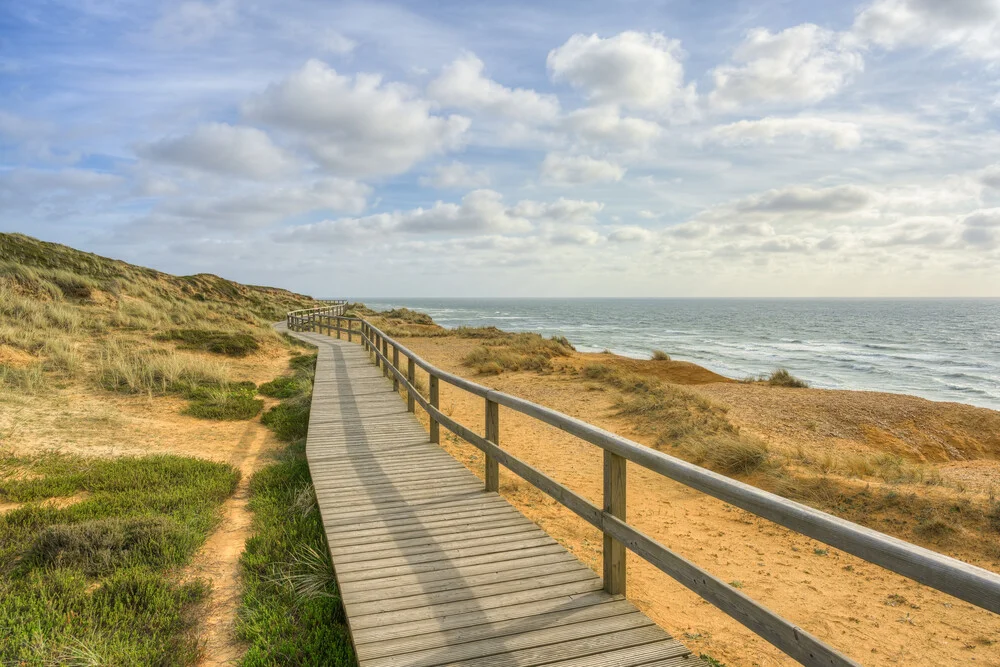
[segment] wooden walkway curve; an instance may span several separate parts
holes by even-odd
[[[312,332],[290,334],[319,348],[307,444],[307,457],[360,667],[461,665],[476,666],[676,666],[702,663],[624,598],[603,592],[601,579],[498,494],[484,492],[482,481],[434,443],[361,346]]]

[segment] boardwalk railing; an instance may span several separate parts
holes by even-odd
[[[494,390],[434,367],[366,320],[344,316],[344,304],[289,313],[288,325],[291,330],[324,332],[339,338],[345,333],[351,341],[355,335],[396,387],[403,386],[411,413],[417,403],[429,414],[431,442],[440,442],[440,425],[485,452],[485,490],[497,492],[500,464],[556,500],[604,533],[603,569],[605,589],[611,593],[626,593],[625,549],[629,549],[804,665],[856,665],[851,659],[628,524],[626,520],[626,460],[802,534],[1000,615],[1000,575],[912,544],[756,488],[663,453],[549,408]],[[527,415],[604,449],[603,507],[598,506],[501,448],[499,434],[499,406]],[[439,410],[439,384],[442,380],[485,400],[485,438]],[[429,373],[429,399],[425,399],[414,386],[416,366]],[[405,372],[400,365],[400,356],[406,359]]]

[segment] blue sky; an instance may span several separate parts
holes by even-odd
[[[201,1],[45,0],[0,6],[0,227],[178,273],[211,272],[247,282],[275,284],[324,296],[998,296],[1000,284],[1000,0],[870,0],[861,3],[767,2],[382,3]]]

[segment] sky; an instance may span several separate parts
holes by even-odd
[[[1000,296],[1000,0],[872,0],[855,4],[781,0],[588,2],[362,2],[234,0],[168,2],[119,0],[10,0],[0,3],[0,230],[19,232],[178,274],[208,272],[244,282],[281,286],[320,296]]]

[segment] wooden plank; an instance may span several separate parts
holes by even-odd
[[[630,647],[648,644],[663,640],[663,631],[652,625],[644,627],[596,635],[550,644],[486,656],[478,658],[438,662],[439,665],[470,667],[522,667],[546,664],[562,659],[586,657]]]
[[[637,614],[635,606],[624,600],[616,600],[601,604],[578,606],[504,620],[498,620],[457,628],[431,630],[424,633],[391,639],[383,638],[376,643],[358,643],[357,650],[359,659],[378,658],[431,649],[490,638],[497,638],[517,634],[528,628],[538,630],[627,614]]]
[[[351,618],[352,629],[380,626],[432,618],[443,618],[455,614],[464,614],[514,605],[522,603],[598,591],[603,593],[601,580],[595,577],[589,579],[556,586],[540,587],[485,598],[452,602],[433,606],[429,605],[387,612],[364,614],[353,614]]]
[[[566,561],[576,562],[575,557],[566,552],[556,552],[551,554],[521,558],[515,563],[503,561],[453,568],[441,568],[418,574],[388,576],[376,579],[368,579],[357,581],[343,581],[339,582],[342,591],[349,592],[360,590],[372,590],[389,586],[403,586],[414,583],[427,583],[455,578],[462,578],[483,574],[499,572],[506,569],[519,569],[539,565],[558,563]]]
[[[394,586],[384,586],[362,590],[355,589],[350,596],[353,604],[440,593],[490,584],[499,584],[534,577],[562,575],[583,571],[586,567],[578,561],[572,560],[517,569],[499,568],[495,571],[480,575],[472,575],[428,582],[422,581],[406,585]],[[588,568],[587,575],[592,574]]]
[[[507,636],[492,637],[413,652],[370,659],[366,664],[375,667],[433,667],[437,665],[461,663],[474,659],[482,660],[490,659],[497,660],[488,664],[502,664],[508,655],[527,649],[538,649],[576,640],[592,640],[597,637],[652,627],[652,620],[636,611],[631,613],[605,618],[536,629],[522,626],[519,632]],[[528,664],[523,662],[509,664]]]
[[[641,665],[645,667],[652,665],[660,665],[667,661],[671,664],[684,665],[703,665],[702,661],[694,657],[688,649],[674,639],[663,639],[665,640],[630,647],[613,651],[603,651],[597,654],[553,663],[548,663],[562,667],[619,667]]]
[[[542,589],[546,587],[583,582],[591,582],[595,579],[590,569],[579,569],[574,571],[542,575],[505,582],[480,584],[459,589],[436,592],[427,592],[401,597],[386,596],[374,601],[354,603],[345,599],[345,607],[350,613],[358,615],[374,614],[416,608],[425,608],[452,603],[472,600],[476,601],[505,594]]]
[[[343,559],[354,556],[380,558],[389,553],[416,554],[426,551],[437,551],[446,550],[455,545],[464,545],[470,542],[468,533],[463,531],[458,533],[440,534],[425,534],[408,539],[401,539],[395,536],[386,536],[380,541],[369,541],[351,545],[338,545],[330,548],[339,562],[351,562]],[[494,527],[479,530],[476,535],[476,544],[485,544],[519,539],[537,534],[538,530],[536,526],[526,526],[521,523],[503,527]]]
[[[593,607],[614,602],[621,602],[622,598],[615,596],[608,596],[603,590],[584,593],[550,597],[546,599],[510,604],[500,607],[406,622],[400,622],[354,630],[354,637],[356,646],[367,644],[454,630],[494,624],[510,620],[518,620],[522,622],[536,616],[586,607]]]
[[[494,515],[487,515],[470,520],[454,519],[430,522],[417,521],[406,525],[372,529],[361,534],[351,530],[342,531],[339,536],[331,532],[327,533],[335,542],[337,548],[367,543],[380,540],[394,540],[399,542],[419,537],[430,539],[438,539],[451,534],[468,535],[474,531],[489,529],[503,530],[507,528],[538,529],[523,517],[508,513],[498,518]]]
[[[474,540],[464,539],[455,540],[447,543],[447,550],[437,545],[431,545],[425,548],[418,547],[411,549],[390,549],[370,554],[339,554],[336,561],[337,570],[351,571],[353,565],[360,563],[376,566],[384,566],[386,561],[402,558],[410,562],[421,562],[433,560],[444,560],[465,555],[476,555],[501,551],[513,551],[521,548],[555,543],[552,538],[541,532],[532,531],[514,539],[505,536],[497,537],[488,537]]]
[[[384,565],[367,568],[358,568],[353,571],[336,570],[338,581],[357,581],[395,576],[418,575],[430,572],[439,572],[444,573],[460,571],[466,566],[492,563],[509,562],[538,556],[565,553],[565,549],[556,543],[512,551],[501,551],[451,559],[444,564],[433,561],[417,563],[406,562],[399,564]]]

